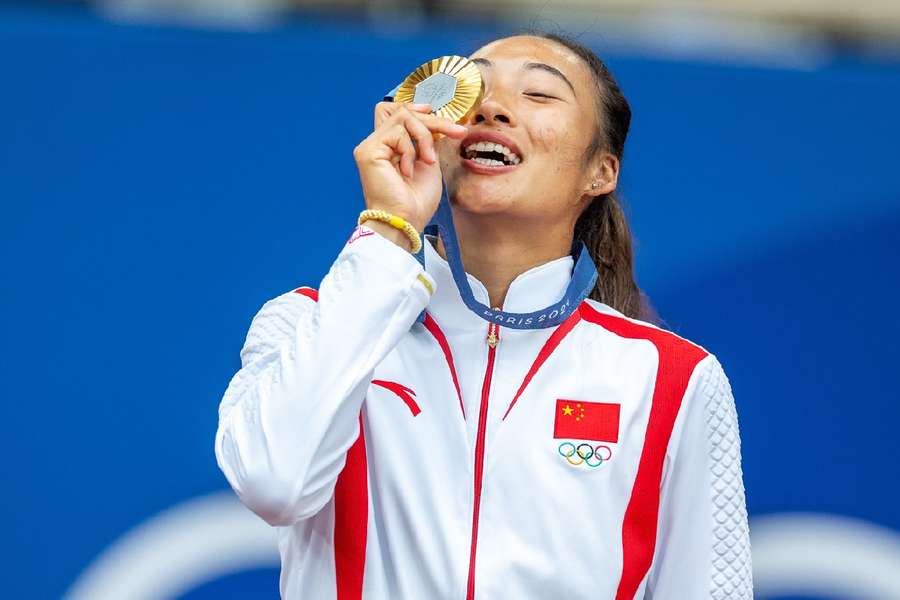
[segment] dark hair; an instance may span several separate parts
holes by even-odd
[[[657,317],[649,302],[638,287],[633,275],[633,253],[631,232],[619,198],[615,191],[596,197],[586,208],[576,222],[574,236],[586,245],[598,269],[598,281],[590,297],[619,311],[627,316],[656,322]],[[608,151],[621,160],[631,120],[631,109],[618,84],[606,65],[594,52],[584,45],[565,36],[544,32],[529,32],[530,35],[550,40],[565,47],[581,58],[590,69],[598,85],[597,104],[599,128],[585,155],[587,161],[599,151]]]

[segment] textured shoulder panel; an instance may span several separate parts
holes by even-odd
[[[734,399],[729,381],[716,357],[710,356],[710,364],[704,369],[700,383],[700,392],[704,402],[710,455],[713,530],[714,542],[710,595],[714,600],[753,600],[751,559],[748,522],[742,474],[739,430]]]
[[[301,287],[281,295],[266,302],[254,317],[251,323],[241,354],[242,365],[246,365],[252,362],[261,355],[265,354],[278,346],[292,335],[302,314],[309,311],[310,306],[318,300],[316,289]]]
[[[242,367],[232,378],[219,407],[220,420],[224,419],[239,402],[246,390],[252,388],[252,383],[257,376],[266,369],[271,369],[273,380],[280,378],[278,362],[278,349],[288,342],[286,346],[289,352],[293,351],[292,337],[296,332],[300,320],[305,318],[314,321],[317,312],[309,309],[314,306],[317,296],[312,288],[299,288],[267,301],[253,318],[243,346],[240,353]],[[246,402],[243,407],[247,414],[248,422],[253,422],[255,418],[256,405]]]

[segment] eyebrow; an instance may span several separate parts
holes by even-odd
[[[571,90],[573,94],[577,97],[573,84],[570,81],[563,73],[554,67],[544,63],[534,62],[530,62],[525,64],[524,68],[530,70],[541,70],[549,73],[564,81]],[[489,60],[484,58],[475,58],[470,61],[483,67],[493,67],[493,63]]]

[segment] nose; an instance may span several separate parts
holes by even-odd
[[[471,119],[474,124],[483,124],[481,123],[493,124],[502,123],[508,125],[513,125],[514,121],[512,114],[494,95],[488,96],[486,95],[482,100],[479,106],[473,114]]]

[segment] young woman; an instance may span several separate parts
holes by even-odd
[[[483,102],[462,126],[431,115],[428,107],[380,103],[374,132],[354,150],[367,206],[394,217],[394,225],[372,218],[357,228],[317,290],[302,287],[267,302],[254,319],[241,354],[242,364],[222,399],[215,447],[218,463],[243,503],[280,531],[281,593],[287,599],[521,600],[572,599],[738,600],[752,597],[748,533],[735,408],[728,381],[715,357],[699,346],[641,320],[642,300],[632,275],[630,235],[615,193],[630,116],[628,104],[605,65],[582,45],[552,36],[518,36],[497,40],[472,55],[486,82]],[[426,239],[424,268],[410,252],[414,241],[396,225],[407,223],[420,232],[437,209],[443,176],[452,204],[466,276],[477,301],[510,312],[533,312],[561,300],[573,277],[572,238],[585,242],[600,274],[590,298],[573,307],[560,325],[523,330],[489,322],[464,306],[440,239]]]

